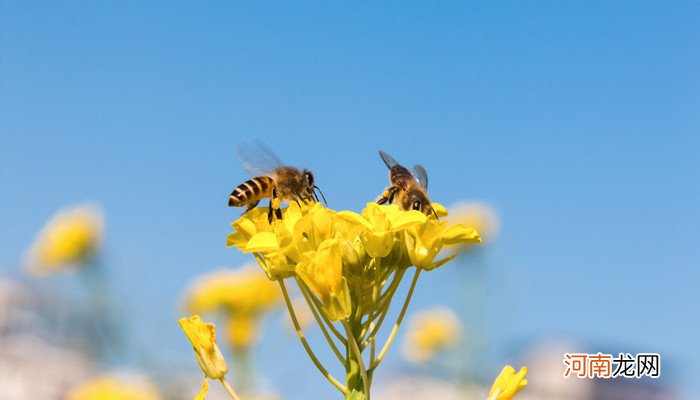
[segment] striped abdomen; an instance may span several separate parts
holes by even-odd
[[[228,205],[238,207],[247,205],[252,203],[256,203],[262,199],[271,195],[271,190],[274,185],[274,181],[271,177],[261,176],[248,180],[240,185],[231,193]]]
[[[397,186],[405,190],[408,186],[410,181],[414,180],[412,173],[406,168],[400,165],[394,165],[390,170],[390,181],[392,185]]]

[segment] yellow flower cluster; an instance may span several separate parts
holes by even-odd
[[[157,389],[147,381],[143,379],[129,379],[132,377],[123,377],[116,375],[102,375],[85,382],[71,390],[67,396],[67,400],[160,400],[161,398]]]
[[[27,265],[31,272],[40,276],[56,270],[82,266],[92,258],[100,248],[103,232],[103,220],[101,211],[94,206],[86,205],[60,211],[44,226],[27,254]]]
[[[256,267],[249,265],[236,270],[226,269],[211,272],[197,279],[189,289],[184,300],[184,308],[191,314],[204,314],[220,311],[226,320],[225,330],[228,343],[235,348],[246,347],[251,345],[260,337],[259,332],[260,319],[265,313],[274,309],[281,304],[281,295],[278,287],[271,282]]]
[[[502,370],[498,377],[496,379],[491,389],[487,400],[510,400],[523,388],[528,384],[527,379],[525,379],[528,369],[525,367],[521,368],[519,372],[516,373],[513,367],[507,364]]]
[[[450,309],[443,307],[436,307],[415,314],[409,323],[403,348],[404,354],[408,360],[417,363],[423,363],[431,359],[439,352],[447,349],[457,344],[460,338],[461,332],[461,328],[459,319],[455,313]]]
[[[383,287],[390,275],[397,274],[411,266],[427,270],[435,269],[452,259],[455,255],[437,258],[444,245],[481,241],[474,228],[458,224],[450,226],[444,221],[438,221],[417,211],[402,211],[395,205],[382,206],[369,202],[361,214],[348,211],[337,212],[323,207],[320,203],[301,204],[292,201],[283,212],[283,218],[269,223],[267,217],[267,207],[252,209],[232,224],[235,231],[227,236],[227,246],[233,246],[246,253],[253,253],[268,277],[273,280],[295,277],[305,284],[321,301],[323,313],[336,322],[354,312],[359,316],[372,313],[372,290]]]

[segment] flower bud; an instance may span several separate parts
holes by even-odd
[[[191,343],[200,367],[206,376],[212,379],[218,379],[224,376],[228,371],[226,363],[216,343],[215,334],[215,328],[214,324],[208,323],[204,323],[197,314],[189,318],[181,318],[178,322]]]

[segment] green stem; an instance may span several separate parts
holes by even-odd
[[[351,328],[346,320],[342,320],[342,323],[346,331],[347,336],[349,341],[351,345],[350,348],[354,353],[355,359],[358,364],[364,390],[365,398],[369,400],[369,380],[367,375],[367,371],[365,367],[363,358],[356,339]]]
[[[292,305],[285,285],[281,277],[278,281],[282,291],[284,299],[297,334],[305,350],[312,361],[322,375],[334,386],[345,395],[348,393],[348,389],[332,376],[323,366],[317,358],[310,347],[301,329]]]
[[[234,359],[235,365],[237,365],[236,371],[237,371],[233,380],[232,380],[239,390],[244,395],[251,394],[254,386],[253,377],[253,369],[251,359],[250,348],[247,346],[236,346],[232,348],[232,354]]]
[[[387,315],[394,295],[398,287],[403,276],[404,272],[397,272],[397,274],[387,290],[383,296],[387,296],[386,301],[381,307],[381,308],[372,320],[380,315],[379,312],[381,312],[381,316],[377,322],[374,327],[368,327],[369,335],[365,338],[364,334],[362,335],[363,341],[361,345],[361,349],[364,350],[369,343],[371,338],[375,337],[384,321]],[[371,322],[371,320],[367,322]]]
[[[235,392],[226,380],[225,377],[222,376],[219,380],[222,384],[229,395],[232,399],[236,400],[240,400],[240,398]]]
[[[347,341],[323,312],[319,312],[319,314],[327,326],[340,342],[345,346],[347,346]],[[317,311],[322,309],[322,304],[318,298],[313,295],[309,287],[301,280],[295,277],[300,288],[308,293],[310,298],[316,307]]]
[[[372,365],[375,361],[376,345],[376,341],[374,336],[373,336],[369,338],[370,340],[370,365]],[[372,377],[370,374],[370,385]]]
[[[385,344],[379,354],[376,360],[371,364],[370,369],[372,371],[381,363],[393,341],[405,315],[406,311],[414,290],[419,276],[422,269],[416,267],[416,271],[413,278],[412,282],[400,313]]]
[[[308,305],[317,323],[320,327],[324,336],[329,344],[332,350],[342,365],[345,365],[346,361],[340,352],[335,343],[328,332],[324,320],[320,317],[318,312],[313,302],[309,296],[312,296],[312,294],[308,293],[306,288],[297,279],[297,282]]]

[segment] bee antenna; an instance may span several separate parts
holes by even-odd
[[[439,218],[436,212],[432,206],[431,208],[430,208],[436,219],[437,220],[439,221]]]
[[[318,192],[320,193],[323,200],[326,206],[328,206],[328,204],[326,199],[323,193],[319,187],[315,185],[314,184],[314,189],[319,191]],[[318,196],[317,199],[318,201]],[[315,195],[315,192],[314,193]]]

